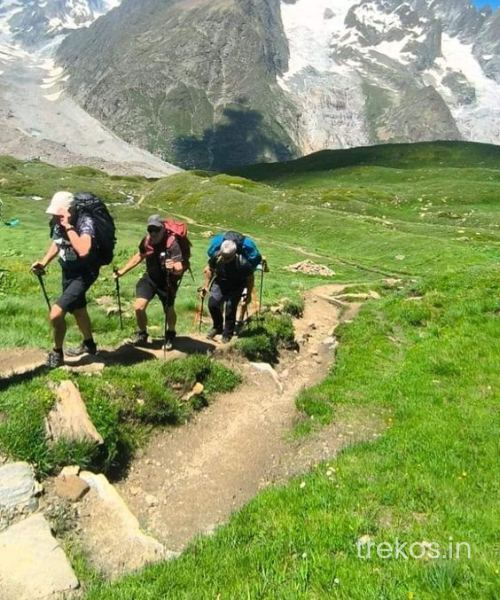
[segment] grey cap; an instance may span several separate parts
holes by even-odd
[[[163,228],[163,222],[159,214],[155,214],[148,217],[147,225],[148,229],[150,227]]]
[[[235,242],[231,240],[226,240],[222,242],[220,249],[220,254],[224,259],[229,259],[235,256],[237,251],[237,246]]]

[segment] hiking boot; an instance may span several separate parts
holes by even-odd
[[[66,355],[72,357],[77,357],[81,356],[85,354],[96,355],[97,353],[97,347],[95,342],[84,341],[76,348],[71,348],[66,351]]]
[[[230,342],[232,338],[232,335],[224,334],[223,333],[221,340],[221,342],[225,344]]]
[[[223,332],[222,331],[215,328],[213,328],[207,333],[206,337],[207,339],[212,340],[216,337],[215,336],[219,335]]]
[[[147,331],[137,331],[134,335],[130,340],[130,344],[131,344],[138,347],[144,347],[148,345],[148,335]]]
[[[46,364],[47,368],[54,369],[60,367],[64,365],[64,357],[63,353],[54,350],[49,352],[47,357]]]
[[[169,351],[173,349],[174,341],[176,336],[176,332],[174,331],[167,331],[165,335],[165,341],[163,347],[164,351]]]
[[[244,322],[242,321],[237,321],[235,324],[234,334],[235,336],[239,336],[242,331],[244,326]]]

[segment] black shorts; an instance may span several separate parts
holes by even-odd
[[[56,302],[59,307],[66,312],[72,313],[76,310],[84,308],[87,304],[86,293],[91,286],[97,279],[99,271],[88,271],[77,273],[69,272],[62,270],[62,288],[63,292],[61,296]]]
[[[161,301],[164,307],[171,307],[174,305],[178,288],[180,284],[181,278],[172,276],[168,277],[168,284],[166,288],[161,288],[145,273],[136,286],[136,297],[150,301],[157,295]]]

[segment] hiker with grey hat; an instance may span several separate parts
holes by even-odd
[[[44,257],[34,263],[31,268],[34,273],[42,275],[50,262],[58,257],[62,272],[62,294],[50,309],[50,320],[53,330],[54,346],[47,359],[47,366],[55,368],[64,364],[63,346],[66,332],[66,322],[65,317],[68,312],[73,314],[83,337],[83,342],[79,348],[67,351],[67,355],[78,356],[85,353],[96,354],[97,350],[93,337],[91,323],[87,310],[86,293],[98,277],[100,265],[95,242],[96,230],[92,217],[87,214],[78,215],[74,223],[70,210],[75,199],[73,193],[61,191],[54,194],[46,213],[51,216],[51,243]]]
[[[237,250],[237,243],[232,240],[224,240],[221,244],[218,252],[210,258],[204,271],[205,281],[200,293],[205,294],[209,293],[208,307],[213,321],[213,326],[207,335],[208,339],[213,339],[218,335],[222,335],[222,343],[228,343],[234,335],[238,303],[250,301],[254,284],[254,269],[250,262],[241,254]],[[242,294],[245,287],[248,292],[242,299]]]
[[[146,265],[146,271],[136,285],[136,299],[134,305],[137,327],[137,331],[130,342],[137,346],[146,346],[148,342],[148,322],[146,310],[151,300],[157,295],[162,303],[165,314],[165,337],[164,350],[172,350],[176,335],[176,320],[175,301],[178,289],[184,273],[189,267],[190,244],[187,238],[187,227],[185,223],[169,220],[162,220],[159,215],[151,215],[147,221],[147,235],[140,241],[139,250],[121,269],[114,270],[114,276],[117,280],[144,261]]]

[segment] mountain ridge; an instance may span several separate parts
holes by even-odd
[[[2,27],[1,14],[8,8],[16,41],[22,33],[18,6],[25,6],[25,47],[30,47],[29,15],[39,21],[40,43],[55,50],[64,89],[81,107],[125,140],[182,167],[223,170],[262,161],[270,162],[287,160],[323,149],[436,140],[464,140],[500,144],[500,10],[477,9],[467,0],[410,0],[402,4],[395,0],[285,0],[143,0],[5,0],[0,3],[0,39]],[[34,15],[28,9],[37,5]]]

